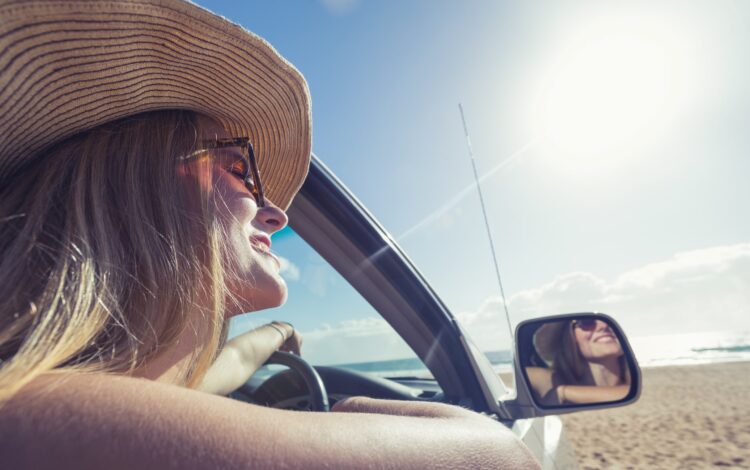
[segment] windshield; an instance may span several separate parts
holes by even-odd
[[[480,3],[416,1],[412,2],[308,2],[293,5],[256,4],[251,14],[207,1],[207,7],[241,21],[276,45],[306,75],[314,101],[314,151],[389,230],[482,350],[502,356],[512,345],[458,105],[462,102],[513,327],[526,318],[566,312],[597,311],[607,312],[622,324],[642,364],[747,356],[748,306],[750,299],[750,217],[744,212],[750,197],[747,124],[750,117],[747,56],[750,31],[738,19],[750,15],[750,4],[733,2],[733,8],[714,8],[707,2]]]

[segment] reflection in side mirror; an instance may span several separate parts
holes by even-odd
[[[638,369],[632,352],[619,326],[610,317],[599,314],[586,314],[582,313],[526,322],[520,325],[517,331],[518,346],[521,369],[534,401],[540,408],[554,408],[584,406],[596,404],[621,402],[633,398],[637,392]]]

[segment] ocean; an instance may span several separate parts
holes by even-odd
[[[708,332],[681,334],[645,336],[628,338],[641,367],[655,367],[669,365],[685,365],[739,361],[750,361],[750,331],[742,332]],[[381,361],[341,364],[336,364],[336,366],[384,377],[414,377],[423,378],[430,377],[430,373],[418,358],[405,358]],[[496,372],[509,372],[513,370],[511,353],[507,350],[484,351]]]

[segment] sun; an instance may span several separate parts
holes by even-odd
[[[565,154],[591,160],[592,156],[603,156],[653,137],[655,130],[660,129],[674,117],[690,77],[685,74],[684,51],[672,30],[668,34],[662,25],[651,25],[639,19],[621,20],[601,21],[595,26],[578,34],[554,61],[543,78],[533,112],[535,133],[555,149]]]

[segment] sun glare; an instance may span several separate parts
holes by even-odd
[[[594,156],[598,157],[651,138],[671,120],[679,108],[689,77],[685,69],[685,51],[672,31],[667,35],[663,24],[651,27],[638,19],[600,22],[596,27],[579,34],[559,56],[544,78],[534,111],[534,121],[537,134],[557,150],[591,161]]]

